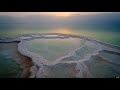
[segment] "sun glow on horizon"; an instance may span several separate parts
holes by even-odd
[[[54,29],[56,30],[52,30],[52,32],[57,33],[67,34],[71,34],[76,33],[71,30],[67,29]]]
[[[76,12],[50,12],[45,14],[56,16],[60,16],[65,17],[70,16],[74,14],[76,14]]]
[[[18,17],[22,17],[32,15],[42,15],[53,16],[57,16],[66,17],[71,16],[76,14],[81,15],[93,15],[103,13],[105,12],[0,12],[0,15],[15,16]]]

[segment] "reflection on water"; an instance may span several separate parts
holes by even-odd
[[[99,29],[84,29],[80,28],[76,29],[72,28],[46,28],[48,29],[44,28],[40,28],[40,27],[37,29],[28,28],[30,29],[26,28],[21,28],[23,27],[19,28],[21,27],[14,29],[6,29],[4,30],[0,29],[0,37],[6,37],[10,36],[8,37],[13,37],[17,34],[21,34],[34,33],[56,33],[71,34],[79,34],[87,36],[103,41],[113,44],[118,45],[120,45],[120,41],[119,32],[114,32],[114,30],[112,31],[106,30],[102,30],[98,28]]]
[[[56,38],[54,39],[37,39],[29,41],[28,42],[28,49],[33,52],[37,53],[44,57],[45,59],[53,61],[53,60],[57,60],[55,59],[62,57],[60,56],[64,56],[66,55],[70,53],[68,52],[70,52],[80,47],[80,46],[83,42],[83,40],[77,38],[73,38],[61,39]]]
[[[58,33],[69,34],[73,34],[78,33],[76,31],[68,29],[54,29],[56,30],[52,30],[51,32]]]

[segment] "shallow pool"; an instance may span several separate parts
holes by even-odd
[[[111,52],[103,51],[102,50],[98,56],[95,56],[90,59],[90,60],[85,62],[87,65],[91,73],[94,78],[115,78],[120,77],[120,63],[119,65],[120,56],[117,55],[119,54],[113,53],[111,55]],[[111,63],[111,61],[113,62],[115,63]]]
[[[63,56],[67,55],[71,52],[80,47],[84,41],[78,38],[65,38],[63,39],[56,38],[52,39],[37,39],[29,41],[28,42],[28,50],[29,50],[31,51],[39,54],[49,61],[53,61]]]
[[[76,68],[76,64],[75,63],[69,64],[66,63],[62,64],[64,63],[60,63],[52,66],[45,66],[44,71],[47,73],[41,76],[45,78],[76,78],[76,75],[77,73],[75,69]],[[42,72],[41,74],[43,74]]]

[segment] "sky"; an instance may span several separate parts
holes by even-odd
[[[70,16],[75,14],[84,15],[93,15],[105,13],[106,12],[0,12],[0,15],[15,16],[18,17],[22,17],[30,15],[46,15],[59,16],[65,17]],[[110,13],[110,12],[109,11],[109,13]]]

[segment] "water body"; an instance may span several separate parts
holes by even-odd
[[[86,77],[103,78],[113,78],[120,77],[120,53],[119,53],[112,51],[108,51],[104,50],[99,53],[98,52],[99,48],[101,51],[100,46],[100,44],[94,43],[90,41],[87,41],[83,39],[77,38],[54,38],[58,35],[45,35],[44,38],[28,40],[25,40],[26,43],[27,41],[27,49],[29,49],[29,51],[34,52],[44,57],[48,62],[52,62],[50,64],[46,65],[46,61],[37,72],[36,75],[37,78],[42,78],[40,77],[47,78],[82,78]],[[23,77],[29,77],[30,73],[29,70],[32,65],[32,64],[27,57],[21,56],[17,51],[17,43],[10,43],[4,44],[6,43],[1,43],[1,51],[0,55],[1,61],[1,76],[2,78],[7,77],[12,77],[17,78],[22,76]],[[74,51],[75,49],[75,52],[66,57],[62,58],[60,62],[55,63],[51,64],[53,62],[57,59],[63,56],[66,56],[70,51],[70,53]],[[21,68],[21,61],[23,66],[24,64],[24,69],[26,69],[23,74],[23,68]],[[90,56],[94,54],[94,56],[92,57]],[[5,60],[8,61],[10,62],[5,62]],[[26,37],[29,38],[31,37]]]
[[[42,76],[40,77],[47,78],[76,78],[76,72],[77,74],[75,67],[76,69],[76,64],[68,64],[58,63],[58,64],[50,66],[45,66],[44,69],[44,73],[41,73]],[[39,79],[39,74],[38,77]]]
[[[85,59],[89,54],[90,56],[94,53],[98,53],[95,51],[100,47],[94,43],[93,43],[89,41],[84,41],[85,44],[81,47],[78,48],[72,56],[64,58],[62,61],[79,61]]]
[[[27,49],[30,51],[38,54],[46,59],[47,59],[47,63],[45,61],[44,64],[38,71],[36,75],[37,78],[79,78],[77,77],[82,78],[86,77],[86,78],[90,77],[99,78],[113,78],[120,77],[120,58],[120,53],[119,53],[112,51],[108,51],[104,50],[99,53],[98,52],[99,48],[101,51],[100,46],[100,44],[94,43],[90,41],[87,41],[83,39],[77,38],[54,38],[58,36],[59,35],[44,35],[44,38],[39,38],[29,40],[25,40],[26,43],[27,41]],[[59,61],[56,63],[53,62],[60,57],[62,57],[61,61]],[[74,53],[69,55],[69,56],[65,57],[62,56],[64,56],[68,55],[69,52],[73,52],[74,50]],[[23,39],[28,39],[31,38],[27,36],[27,38],[26,38],[22,36]],[[33,34],[32,36],[35,37],[37,37]],[[96,54],[93,56],[91,55]],[[50,64],[47,64],[48,62]],[[36,36],[38,37],[38,35]],[[39,58],[38,60],[40,60]],[[89,58],[86,58],[87,57]]]
[[[63,27],[53,27],[55,26],[49,27],[51,26],[42,27],[37,24],[37,26],[34,24],[27,25],[25,24],[21,25],[23,24],[0,24],[0,37],[15,37],[16,34],[38,33],[54,33],[73,34],[79,34],[91,37],[111,44],[120,46],[120,36],[119,38],[120,33],[119,29],[115,28],[111,29],[105,28],[80,28],[79,26]],[[70,39],[39,39],[28,41],[30,42],[28,46],[29,49],[34,52],[38,53],[44,57],[46,59],[50,61],[53,61],[62,56],[66,55],[69,51],[70,48],[74,49],[82,44],[81,43],[82,40],[78,39],[72,39],[68,38]],[[92,75],[92,77],[104,77],[106,78],[113,77],[111,78],[120,77],[120,66],[119,64],[120,60],[120,55],[115,53],[111,52],[102,51],[97,57],[93,57],[89,60],[85,62],[86,66],[90,72]],[[24,70],[19,66],[21,65],[15,61],[23,61],[24,61],[28,59],[28,58],[21,56],[17,51],[17,44],[13,43],[9,44],[4,44],[0,43],[0,77],[4,78],[5,77],[10,78],[8,77],[12,77],[16,78],[21,77],[22,71]],[[75,65],[70,63],[71,64],[63,64],[60,63],[52,66],[46,66],[45,69],[46,75],[42,75],[45,77],[76,77],[76,73],[77,73],[75,69],[76,67],[76,63]],[[73,56],[69,58],[64,59],[62,60],[68,62],[71,61],[78,61],[85,58],[85,56],[94,52],[94,50],[96,50],[97,46],[92,43],[88,42],[87,46],[81,49],[77,50],[75,54]],[[23,63],[23,64],[28,66],[25,67],[28,69],[33,65],[28,62],[27,60],[26,64]],[[22,77],[28,77],[30,73],[24,73],[24,75],[22,75]],[[85,67],[85,65],[81,64],[80,69]],[[86,69],[82,70],[85,71],[86,71]],[[99,57],[103,57],[101,58],[97,58]]]
[[[56,25],[52,26],[54,25],[47,25],[49,26],[43,25],[43,26],[40,24],[17,24],[13,23],[15,24],[0,24],[0,37],[13,37],[17,34],[21,34],[34,33],[57,33],[72,34],[79,34],[91,37],[92,38],[93,38],[106,42],[111,44],[118,45],[120,46],[120,38],[119,34],[120,34],[119,28],[103,28],[101,27],[102,28],[98,27],[94,28],[92,27],[86,26],[86,28],[79,27],[79,25],[72,25],[69,27],[65,26],[67,27],[64,26],[60,27],[61,26],[57,27]]]
[[[27,47],[29,51],[37,53],[42,56],[49,61],[54,61],[59,58],[67,55],[72,52],[76,49],[79,48],[84,41],[84,40],[77,38],[66,38],[62,39],[58,38],[53,38],[55,39],[37,39],[29,41],[28,40],[28,45]]]
[[[0,43],[0,78],[22,78],[20,77],[25,78],[26,76],[26,78],[30,76],[30,74],[29,70],[32,65],[31,61],[29,61],[30,59],[19,54],[17,50],[17,43]]]
[[[101,51],[99,55],[91,57],[90,60],[89,60],[85,62],[87,66],[88,67],[90,72],[91,72],[92,76],[96,78],[115,78],[120,77],[120,62],[119,64],[120,60],[120,54],[118,53],[107,51]]]

